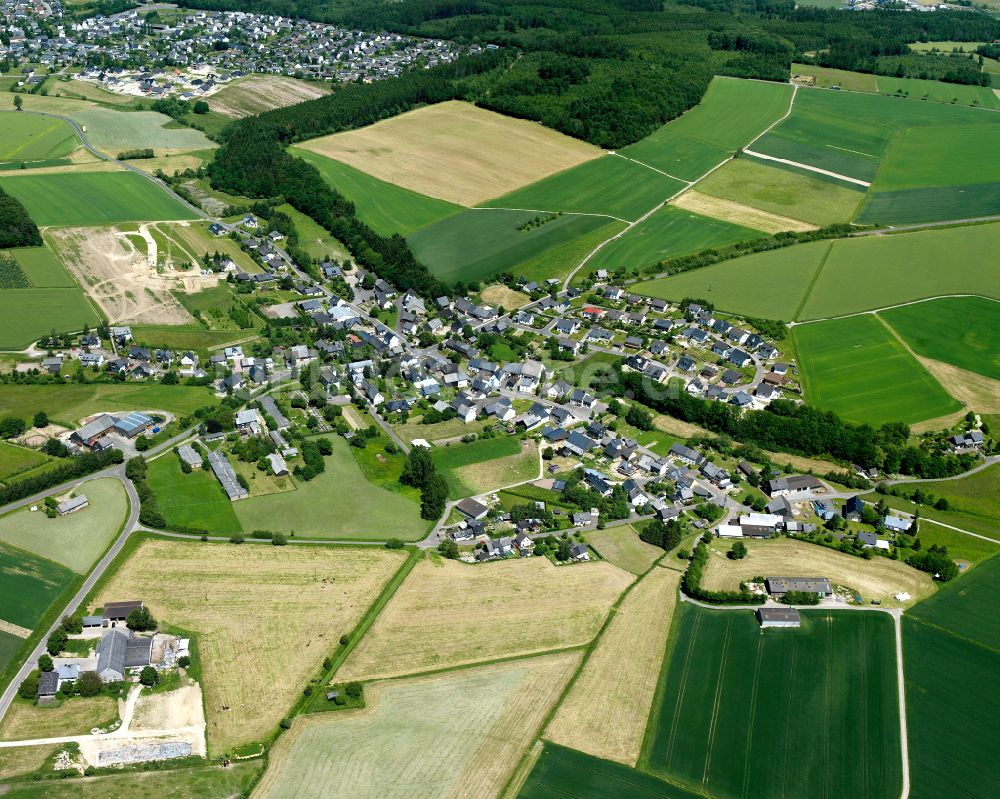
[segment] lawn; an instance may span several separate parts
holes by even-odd
[[[792,331],[798,355],[806,402],[818,408],[834,411],[848,421],[876,426],[891,421],[911,423],[946,415],[962,407],[899,342],[876,317],[866,315],[797,326]]]
[[[406,235],[460,211],[460,206],[424,195],[378,179],[346,164],[293,146],[289,149],[290,153],[305,160],[317,168],[325,181],[332,187],[354,203],[358,217],[379,233],[387,236],[396,233]]]
[[[97,107],[73,113],[72,118],[85,128],[87,139],[97,148],[114,157],[120,152],[126,150],[149,148],[158,151],[166,150],[172,153],[211,149],[218,146],[198,130],[173,124],[169,116],[151,111],[124,111]]]
[[[88,481],[72,491],[75,496],[85,495],[90,503],[88,507],[68,515],[50,519],[42,512],[25,509],[0,517],[0,541],[61,564],[80,574],[85,574],[100,557],[120,530],[128,512],[127,498],[121,482],[115,478],[102,478]]]
[[[1000,303],[976,297],[944,298],[883,311],[880,315],[907,343],[918,355],[951,364],[958,367],[1000,381]]]
[[[618,156],[607,155],[562,172],[486,203],[488,207],[523,209],[547,212],[570,212],[600,214],[624,220],[635,220],[684,188],[686,184],[651,168]]]
[[[264,529],[312,538],[378,540],[397,538],[408,541],[417,541],[425,536],[428,524],[419,518],[419,505],[412,499],[369,482],[349,450],[349,445],[339,436],[332,439],[335,454],[325,459],[326,470],[311,481],[294,480],[296,490],[248,498],[234,504],[233,510],[245,530]]]
[[[195,215],[145,178],[132,172],[121,171],[105,172],[68,172],[12,176],[7,172],[0,180],[0,187],[18,199],[25,206],[35,223],[41,226],[81,226],[108,225],[131,221],[178,220],[194,219]],[[80,197],[87,197],[87,202],[81,202]]]
[[[212,472],[200,468],[185,475],[181,470],[179,457],[173,453],[167,453],[149,464],[148,483],[156,495],[157,503],[169,529],[192,528],[227,534],[238,533],[243,529],[233,509],[234,504],[227,497]]]
[[[101,317],[88,298],[79,288],[32,288],[10,289],[0,292],[0,318],[4,319],[0,336],[0,349],[21,349],[49,334],[54,326],[58,332],[80,331],[86,323],[93,327],[101,321]]]
[[[646,543],[640,539],[636,529],[628,525],[621,525],[599,530],[586,532],[587,542],[599,553],[602,558],[634,574],[642,575],[664,551],[660,548]]]
[[[93,602],[94,607],[124,597],[141,596],[157,620],[197,635],[210,756],[218,756],[237,745],[268,738],[325,657],[335,649],[340,636],[349,633],[405,559],[405,554],[378,547],[328,547],[210,544],[175,541],[151,540],[143,542],[109,579]]]
[[[18,248],[6,251],[13,256],[33,286],[39,288],[76,288],[77,284],[49,247],[42,247]]]
[[[415,797],[497,797],[580,659],[577,652],[514,662],[422,678],[379,683],[365,686],[367,711],[312,714],[296,721],[290,733],[284,736],[269,756],[271,765],[255,793],[263,799],[319,799],[334,796],[349,796],[353,799],[411,799]],[[428,764],[428,753],[433,751],[433,768]]]
[[[651,716],[644,762],[654,771],[701,792],[724,796],[896,796],[901,786],[900,739],[893,623],[888,614],[822,610],[802,612],[802,628],[761,630],[752,611],[706,610],[682,603],[673,622],[677,633],[665,669],[665,687]]]
[[[758,230],[701,215],[673,206],[666,206],[616,240],[601,249],[587,265],[588,270],[604,268],[612,272],[621,266],[632,272],[674,256],[700,252],[705,249],[721,247],[741,241],[761,238],[765,235]]]
[[[182,415],[190,414],[199,407],[217,404],[212,393],[204,387],[184,386],[164,386],[157,383],[139,384],[74,384],[37,386],[0,384],[0,416],[14,415],[30,423],[37,410],[44,410],[52,421],[76,428],[82,418],[98,412],[160,410]]]
[[[0,544],[0,619],[30,630],[41,619],[52,603],[74,579],[75,575],[68,569],[56,563],[4,544]]]
[[[822,226],[850,220],[863,197],[861,192],[821,177],[766,164],[745,157],[734,160],[695,185],[701,193],[737,202],[772,213]]]
[[[490,439],[482,439],[469,443],[455,443],[448,446],[433,448],[432,453],[433,461],[448,483],[450,499],[456,499],[482,493],[539,476],[537,450],[532,442],[523,442],[508,436]]]
[[[532,122],[503,115],[460,101],[448,101],[422,107],[357,130],[346,131],[301,143],[299,147],[348,164],[375,177],[425,195],[461,205],[474,205],[602,155],[601,149]]]
[[[61,120],[29,114],[0,113],[0,162],[20,162],[43,161],[60,158],[67,155],[80,145],[75,133],[69,124]]]
[[[606,225],[608,217],[588,215],[563,214],[543,224],[523,229],[518,228],[540,217],[536,212],[492,209],[469,209],[441,220],[410,235],[407,239],[419,260],[428,266],[433,275],[445,282],[480,281],[500,272],[521,273],[520,265],[547,254],[551,250],[565,245]]]
[[[419,561],[337,674],[337,679],[371,679],[404,675],[588,644],[600,629],[613,603],[635,577],[609,563],[597,562],[558,567],[543,556],[484,564],[470,564],[438,559]]]

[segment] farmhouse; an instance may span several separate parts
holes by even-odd
[[[257,435],[261,432],[262,420],[259,411],[255,409],[246,409],[238,412],[235,417],[235,421],[236,429],[245,435]]]
[[[65,501],[56,506],[56,511],[60,516],[64,516],[82,509],[88,507],[89,503],[87,497],[81,494]]]
[[[128,669],[150,665],[153,639],[148,637],[138,638],[132,636],[130,631],[116,628],[105,632],[97,646],[97,673],[103,682],[121,681]]]
[[[789,627],[796,628],[800,627],[800,614],[798,610],[794,608],[778,608],[762,607],[758,609],[756,614],[761,628],[778,627]]]
[[[178,447],[178,454],[182,461],[187,464],[192,468],[200,468],[202,465],[202,456],[190,445],[186,444]]]
[[[472,498],[465,498],[456,505],[456,509],[469,519],[476,520],[482,519],[487,515],[489,508],[485,505]]]
[[[38,688],[38,697],[41,699],[54,697],[58,689],[59,679],[58,674],[53,670],[48,672],[43,672],[39,675]]]
[[[767,481],[767,492],[772,498],[782,496],[796,496],[815,491],[825,491],[825,485],[819,480],[811,475],[793,475],[786,477],[781,477]]]
[[[108,602],[103,609],[102,626],[115,626],[119,623],[124,623],[127,619],[128,615],[134,610],[143,608],[144,604],[142,600],[132,600],[130,601]]]
[[[767,592],[773,596],[779,598],[790,592],[796,592],[813,593],[820,597],[828,597],[832,595],[832,589],[827,578],[813,577],[776,577],[772,576],[765,579]]]

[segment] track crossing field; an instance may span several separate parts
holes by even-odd
[[[21,201],[38,226],[80,226],[107,225],[132,221],[184,220],[195,218],[194,214],[145,178],[131,172],[66,172],[35,175],[25,174],[9,177],[10,173],[2,173],[0,187]]]
[[[1000,703],[994,689],[1000,665],[1000,559],[994,557],[946,585],[931,598],[915,607],[903,617],[904,659],[912,799],[938,799],[943,796],[982,797],[1000,795],[1000,738],[997,734],[997,719],[1000,714]]]
[[[651,716],[645,756],[639,763],[652,771],[704,793],[725,797],[805,797],[827,799],[850,796],[896,797],[901,785],[900,736],[893,622],[889,616],[878,612],[804,611],[801,628],[761,630],[750,610],[706,610],[682,602],[674,622],[677,635],[666,667],[664,692]]]
[[[60,158],[67,155],[79,146],[79,142],[71,126],[64,121],[30,114],[2,113],[0,117],[0,163],[43,161]]]
[[[958,367],[1000,381],[1000,302],[976,297],[944,298],[883,311],[879,314],[906,342],[917,355],[951,364]]]
[[[960,409],[962,405],[950,396],[877,318],[870,314],[842,319],[796,326],[793,335],[802,373],[806,402],[819,408],[833,411],[848,421],[876,426],[891,421],[911,423],[942,416]]]

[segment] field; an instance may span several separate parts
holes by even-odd
[[[274,75],[254,75],[244,79],[231,83],[209,97],[207,101],[211,110],[233,118],[240,118],[291,105],[317,98],[329,93],[325,87],[287,77]]]
[[[332,438],[334,454],[325,458],[326,470],[311,481],[295,481],[296,490],[248,498],[232,505],[236,516],[246,530],[265,528],[275,532],[293,533],[301,537],[340,539],[382,540],[394,537],[409,541],[418,540],[425,535],[428,523],[419,518],[419,506],[409,498],[377,486],[365,479],[346,442],[340,436]],[[344,486],[351,486],[350,494],[343,492]]]
[[[53,253],[48,247],[13,248],[6,251],[13,256],[34,287],[41,288],[76,288],[75,282]]]
[[[994,464],[988,468],[960,479],[926,483],[920,487],[938,497],[943,497],[948,500],[953,511],[960,511],[971,516],[979,517],[982,522],[993,527],[987,534],[1000,540],[1000,530],[997,526],[997,519],[1000,519],[1000,465]],[[962,526],[956,522],[954,526]]]
[[[382,235],[391,235],[395,233],[406,235],[460,211],[460,206],[424,195],[378,179],[360,170],[337,161],[297,147],[291,147],[289,152],[315,166],[328,184],[354,203],[358,217]]]
[[[663,550],[641,540],[636,530],[628,525],[620,525],[600,530],[588,531],[586,535],[587,541],[604,559],[634,574],[640,575],[652,566],[653,562],[663,554]]]
[[[118,717],[117,701],[108,696],[85,697],[64,702],[57,707],[39,707],[19,700],[14,702],[0,724],[0,738],[5,741],[87,734],[94,727],[104,725]]]
[[[234,505],[223,492],[221,486],[211,472],[200,469],[185,475],[181,470],[179,457],[170,452],[149,463],[148,481],[157,498],[157,502],[169,529],[190,528],[230,534],[240,532],[242,528],[233,509]]]
[[[957,185],[974,192],[975,184],[1000,182],[1000,166],[990,156],[1000,145],[1000,124],[939,127],[913,127],[902,132],[894,141],[879,170],[874,188],[880,191],[918,188],[928,186]],[[957,160],[953,154],[961,152],[963,157]]]
[[[312,715],[299,719],[271,754],[271,767],[253,795],[262,799],[307,799],[349,795],[355,799],[409,799],[413,797],[496,797],[580,659],[576,653],[536,658],[422,678],[376,683],[365,688],[368,707],[364,710]]]
[[[757,209],[734,201],[709,196],[693,190],[689,190],[680,195],[671,202],[672,206],[696,213],[706,217],[753,229],[758,238],[761,232],[772,234],[787,231],[807,231],[815,229],[817,226]]]
[[[949,795],[966,797],[994,795],[1000,788],[1000,741],[994,732],[1000,707],[995,691],[982,689],[993,685],[1000,666],[1000,631],[995,621],[1000,602],[999,586],[1000,560],[994,557],[963,577],[943,587],[932,599],[920,605],[904,617],[904,657],[912,788],[910,796],[920,799]],[[977,742],[973,752],[969,741]]]
[[[123,150],[149,148],[159,151],[178,152],[211,149],[217,146],[200,131],[185,127],[165,127],[173,121],[166,115],[150,111],[128,112],[96,107],[91,109],[74,113],[72,118],[85,128],[88,141],[97,148],[114,157]]]
[[[915,599],[925,596],[934,590],[932,581],[928,575],[899,562],[886,558],[874,558],[869,561],[814,544],[783,538],[772,541],[745,541],[749,555],[743,560],[730,560],[723,554],[729,547],[719,541],[712,545],[710,559],[703,578],[703,586],[708,590],[736,590],[741,582],[758,575],[805,574],[827,577],[831,583],[848,586],[861,594],[864,600],[878,599],[884,603],[893,604],[892,595],[906,591]]]
[[[1000,109],[1000,99],[987,87],[945,83],[941,81],[881,76],[875,76],[878,93],[900,96],[918,100],[926,100],[938,103],[955,104],[962,106],[977,106],[990,109]]]
[[[418,563],[338,673],[338,679],[389,677],[586,644],[596,635],[613,603],[634,577],[607,562],[558,567],[541,557],[481,565],[425,560]]]
[[[539,473],[537,449],[531,442],[521,442],[514,438],[504,436],[492,439],[483,439],[469,443],[457,443],[431,450],[433,461],[448,483],[450,499],[455,499],[478,494],[537,477]]]
[[[479,281],[498,273],[508,271],[521,275],[520,265],[538,257],[545,257],[552,250],[568,244],[606,225],[608,217],[591,215],[564,214],[544,224],[523,230],[518,227],[539,217],[534,211],[489,209],[469,209],[438,221],[409,235],[407,239],[419,260],[427,265],[434,276],[446,282]]]
[[[0,670],[4,669],[24,643],[24,639],[19,636],[0,629]],[[0,776],[2,776],[2,763],[3,753],[0,751]]]
[[[278,211],[287,215],[291,218],[299,239],[299,244],[311,258],[345,260],[350,258],[350,254],[342,243],[335,238],[324,228],[309,217],[286,203],[277,207]],[[253,267],[259,271],[258,267],[254,262]]]
[[[323,658],[335,649],[337,639],[353,627],[403,561],[405,554],[379,548],[275,547],[263,544],[228,545],[154,540],[143,543],[103,587],[94,605],[128,596],[141,596],[158,620],[197,635],[210,754],[220,754],[237,745],[269,736]],[[247,585],[252,585],[252,601],[248,601]]]
[[[721,247],[741,241],[760,238],[764,235],[759,230],[693,213],[680,207],[666,206],[623,236],[601,249],[587,265],[588,270],[604,268],[610,271],[623,267],[632,273],[640,268],[674,256],[698,252],[710,248]]]
[[[58,564],[4,544],[0,544],[0,620],[31,630],[43,616],[51,604],[74,579],[74,574],[68,569]]]
[[[836,86],[849,91],[866,92],[876,92],[875,75],[860,73],[805,64],[792,63],[791,75],[811,76],[815,78],[816,86],[820,88],[827,88]]]
[[[114,224],[131,221],[164,220],[182,220],[195,218],[193,213],[156,187],[152,182],[134,173],[118,171],[114,172],[73,172],[11,176],[7,172],[0,179],[0,187],[21,201],[35,222],[41,226],[84,226]],[[80,197],[86,197],[88,202],[81,202]]]
[[[659,567],[654,569],[635,586],[615,613],[610,623],[545,733],[546,738],[596,756],[634,766],[639,756],[647,721],[658,683],[677,596],[680,572]]]
[[[47,746],[37,746],[6,748],[0,751],[0,780],[5,780],[12,777],[28,774],[42,766],[47,757],[57,749],[57,744]],[[0,657],[0,663],[4,662]]]
[[[862,198],[862,193],[818,176],[769,165],[745,157],[734,160],[696,184],[697,190],[704,194],[736,202],[771,213],[822,226],[850,220]]]
[[[80,574],[86,573],[105,551],[122,526],[128,511],[128,503],[121,482],[113,478],[103,478],[89,481],[74,490],[74,494],[87,496],[89,507],[66,516],[50,519],[40,511],[32,513],[28,508],[0,517],[0,541],[61,564]]]
[[[36,410],[44,410],[52,421],[70,427],[77,427],[82,418],[101,411],[148,410],[163,410],[182,415],[190,414],[199,407],[216,404],[211,392],[204,387],[181,386],[164,386],[153,384],[77,384],[37,386],[11,385],[0,385],[0,416],[13,415],[30,422]]]
[[[802,629],[760,630],[751,610],[704,610],[684,603],[675,615],[676,639],[667,663],[665,688],[651,719],[645,760],[653,771],[715,796],[896,796],[901,784],[900,733],[893,623],[887,615],[875,612],[809,611],[802,613]]]
[[[21,162],[44,161],[61,158],[67,155],[80,145],[72,126],[61,120],[25,114],[0,113],[0,162]]]
[[[880,315],[906,342],[917,355],[950,364],[995,380],[1000,380],[1000,303],[976,297],[946,298],[882,311]]]
[[[599,149],[528,121],[511,118],[458,101],[450,101],[420,108],[357,130],[339,133],[302,143],[300,147],[348,164],[377,178],[426,195],[462,205],[473,205],[599,156]]]
[[[23,446],[18,446],[5,442],[0,442],[0,480],[4,480],[15,475],[30,471],[39,466],[52,461],[52,459],[40,452]]]

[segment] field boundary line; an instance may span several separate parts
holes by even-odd
[[[769,155],[745,148],[742,153],[751,157],[783,164],[808,171],[827,176],[870,189],[871,183],[855,178],[818,167],[803,163]]]
[[[646,163],[630,157],[622,155],[616,151],[611,151],[609,155],[620,158],[651,170],[674,180],[677,180],[686,183],[689,187],[692,185],[692,181],[673,175]]]
[[[900,738],[902,769],[902,776],[901,799],[908,799],[910,790],[908,739],[908,729],[906,709],[904,659],[902,635],[902,612],[893,614],[897,668],[897,683],[900,727]]]
[[[784,115],[770,124],[760,133],[748,142],[742,149],[744,152],[778,125],[789,117],[793,110],[799,87],[799,84],[792,83],[792,93],[790,99],[788,108]]]
[[[856,317],[867,315],[877,315],[887,311],[941,299],[958,298],[975,298],[1000,303],[1000,299],[984,295],[969,293],[953,293],[925,297],[883,307],[854,312],[842,315],[790,322],[788,326],[796,326]],[[831,249],[832,242],[837,240],[831,240]]]
[[[804,309],[809,299],[831,253],[833,248],[834,241],[831,239],[826,250],[820,259],[815,271],[806,287],[799,305],[794,313],[794,317],[797,319]]]
[[[480,211],[502,211],[559,214],[570,216],[582,216],[608,218],[613,219],[628,224],[629,220],[620,218],[609,214],[596,213],[592,212],[583,212],[565,211],[545,209],[537,209],[506,207],[491,206],[471,206],[465,210]]]
[[[977,538],[995,543],[1000,544],[1000,540],[991,538],[987,536],[966,530],[926,517],[921,517],[920,522],[928,522]]]

